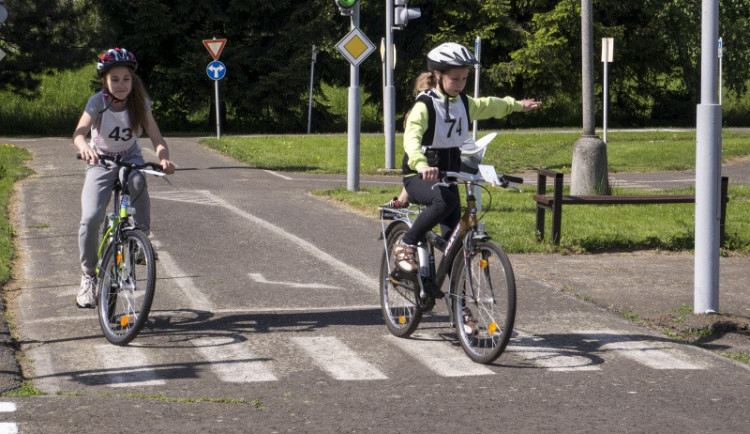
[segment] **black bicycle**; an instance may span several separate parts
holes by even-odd
[[[397,337],[408,337],[416,330],[424,314],[434,307],[436,299],[443,298],[448,309],[450,326],[455,327],[457,336],[466,354],[475,362],[489,364],[501,355],[508,343],[513,329],[516,309],[516,285],[511,263],[503,249],[489,237],[484,222],[478,220],[474,187],[486,183],[482,176],[464,173],[448,172],[441,175],[440,185],[465,184],[466,208],[461,220],[447,240],[432,231],[428,232],[425,241],[418,244],[419,272],[412,274],[402,272],[396,265],[393,248],[410,228],[421,210],[410,207],[405,209],[380,207],[384,252],[381,263],[380,282],[380,296],[382,312],[389,331]],[[521,184],[523,179],[501,174],[495,184],[508,189],[512,183]],[[436,269],[435,249],[443,253]],[[446,277],[450,278],[447,293],[441,290]],[[386,228],[385,220],[393,220]]]

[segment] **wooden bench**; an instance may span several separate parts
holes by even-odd
[[[544,240],[545,222],[545,211],[550,210],[552,214],[551,240],[555,245],[559,245],[561,234],[562,204],[575,205],[606,205],[695,203],[695,195],[631,195],[597,196],[593,195],[579,196],[563,195],[563,174],[547,169],[538,169],[537,193],[534,197],[536,204],[536,229],[537,241]],[[720,245],[724,245],[728,181],[728,177],[722,177],[721,185],[720,236]],[[547,177],[553,178],[553,195],[546,195]]]

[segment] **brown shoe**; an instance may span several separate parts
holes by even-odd
[[[404,273],[416,273],[418,269],[418,264],[416,260],[416,247],[399,242],[394,245],[394,255],[396,260],[396,264]]]
[[[384,205],[383,204],[384,207],[400,209],[403,208],[408,208],[410,205],[408,201],[407,202],[403,202],[399,201],[397,197],[394,197],[393,199]]]

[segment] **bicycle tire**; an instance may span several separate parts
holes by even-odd
[[[393,254],[393,245],[400,240],[409,229],[406,223],[401,222],[394,225],[388,236],[387,247],[382,256],[380,272],[380,291],[381,311],[387,327],[394,336],[401,337],[408,337],[415,331],[421,320],[423,312],[417,308],[415,287],[418,283],[415,275],[409,276],[405,274],[405,280],[401,280],[398,284],[391,280],[390,272],[395,269],[395,258]]]
[[[516,309],[516,288],[514,275],[509,258],[500,246],[491,241],[475,241],[471,250],[468,254],[468,268],[462,253],[454,260],[450,291],[453,303],[453,315],[458,339],[463,349],[470,359],[477,363],[488,364],[496,360],[504,351],[512,334]],[[464,308],[469,308],[469,315],[464,315]]]
[[[131,342],[138,334],[146,322],[154,296],[156,277],[156,271],[153,248],[146,234],[138,228],[123,230],[121,242],[111,244],[104,254],[98,277],[98,303],[97,310],[101,328],[106,339],[112,344],[124,346]],[[143,253],[140,258],[139,249]]]

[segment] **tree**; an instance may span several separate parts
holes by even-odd
[[[20,93],[32,93],[40,81],[34,75],[48,69],[77,67],[93,59],[91,40],[96,31],[96,24],[90,12],[91,1],[36,0],[32,2],[13,0],[6,0],[4,4],[9,14],[7,21],[0,29],[0,43],[4,51],[8,53],[0,69],[0,90],[9,90]]]

